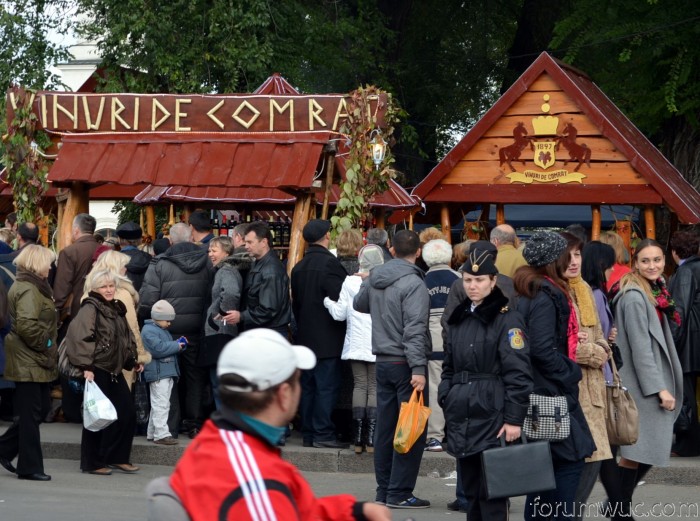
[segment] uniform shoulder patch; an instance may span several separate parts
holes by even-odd
[[[508,331],[508,337],[511,348],[518,350],[523,348],[525,346],[524,339],[523,331],[519,328],[513,328]]]

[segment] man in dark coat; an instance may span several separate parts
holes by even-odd
[[[685,415],[682,410],[682,416],[689,416],[689,421],[683,426],[680,421],[676,423],[676,436],[673,452],[679,456],[689,457],[700,455],[700,424],[698,420],[698,410],[695,398],[697,391],[697,382],[700,375],[700,337],[697,333],[700,328],[700,257],[697,252],[700,245],[700,236],[690,231],[678,231],[672,236],[670,244],[674,260],[679,266],[669,285],[669,291],[675,301],[681,317],[681,324],[677,325],[674,321],[669,321],[674,340],[683,371],[684,401],[682,407],[690,415]]]
[[[53,287],[55,304],[65,328],[70,317],[77,315],[80,308],[80,300],[84,290],[85,278],[92,266],[92,261],[95,251],[99,245],[93,235],[95,230],[96,221],[93,216],[84,213],[76,215],[73,221],[71,233],[73,243],[59,253],[57,264],[57,272]]]
[[[116,232],[120,242],[120,251],[130,257],[130,260],[126,267],[126,275],[132,282],[136,290],[139,291],[142,285],[145,274],[152,258],[150,254],[138,249],[142,239],[142,230],[140,226],[134,222],[129,221],[122,224],[117,228]]]
[[[138,313],[141,320],[145,320],[150,317],[151,307],[160,299],[166,300],[176,309],[176,318],[172,321],[169,331],[174,339],[185,336],[188,342],[187,348],[178,355],[180,359],[181,377],[178,383],[178,390],[180,394],[180,403],[171,399],[171,415],[168,421],[173,437],[177,437],[179,421],[180,405],[183,411],[182,427],[193,437],[197,434],[206,416],[203,405],[205,388],[209,380],[208,370],[197,365],[198,352],[201,344],[204,311],[208,308],[212,276],[212,268],[206,252],[199,246],[191,242],[191,228],[186,223],[177,223],[170,229],[170,238],[172,245],[165,253],[154,258],[147,271],[139,294],[140,298]]]
[[[302,434],[306,445],[329,448],[344,448],[348,446],[336,440],[335,427],[331,417],[340,388],[341,378],[341,356],[346,330],[346,321],[335,321],[323,304],[325,296],[336,302],[347,273],[339,261],[328,249],[330,238],[330,221],[314,219],[307,223],[303,230],[303,238],[309,245],[304,258],[292,269],[291,280],[292,306],[298,329],[296,341],[312,349],[318,361],[314,369],[302,372],[301,414],[303,423]]]
[[[240,324],[239,331],[260,328],[272,329],[287,337],[291,314],[291,307],[289,293],[289,278],[284,267],[278,257],[276,252],[271,249],[272,239],[271,231],[266,223],[258,221],[246,225],[244,236],[246,251],[256,260],[245,279],[242,307],[242,311],[233,310],[222,317],[227,323]]]

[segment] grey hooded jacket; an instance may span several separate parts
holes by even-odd
[[[403,259],[393,259],[385,264],[374,268],[362,285],[354,300],[354,310],[372,315],[372,351],[377,357],[377,362],[400,361],[407,361],[414,375],[425,375],[428,355],[431,351],[431,342],[428,325],[429,321],[430,300],[427,288],[423,282],[424,274],[422,270],[413,264]]]

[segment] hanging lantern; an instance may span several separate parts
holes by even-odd
[[[379,168],[385,157],[386,151],[387,142],[383,138],[379,129],[375,129],[370,135],[370,147],[372,151],[372,157],[375,164],[375,168]]]

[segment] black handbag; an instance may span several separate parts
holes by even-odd
[[[134,394],[134,402],[137,426],[148,426],[151,409],[150,403],[149,388],[148,384],[141,373],[139,373],[133,386]]]
[[[549,441],[527,442],[524,433],[521,433],[521,444],[505,445],[505,436],[499,437],[501,446],[483,451],[481,455],[483,479],[485,483],[488,499],[495,499],[512,497],[553,490],[556,486]]]

